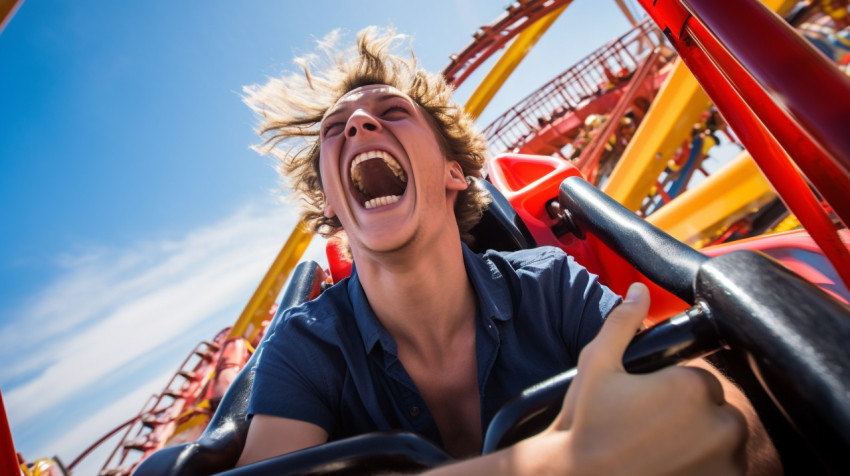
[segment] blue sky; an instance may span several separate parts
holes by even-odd
[[[120,2],[84,0],[26,0],[0,35],[0,227],[0,384],[17,448],[30,460],[57,454],[67,463],[101,435],[137,412],[151,393],[160,390],[192,347],[234,321],[296,221],[292,207],[275,192],[279,185],[270,160],[249,149],[257,140],[252,113],[240,101],[241,88],[293,69],[292,57],[311,51],[314,42],[336,27],[352,33],[370,24],[392,25],[413,37],[413,48],[426,69],[439,70],[470,41],[474,31],[503,13],[506,1],[443,0],[419,3],[387,0],[294,2],[249,0],[239,2],[181,1]],[[612,0],[576,0],[482,114],[481,126],[598,46],[626,31],[628,24]],[[474,75],[455,95],[462,102],[470,94],[482,73]],[[81,468],[77,474],[93,474],[102,457]],[[315,243],[310,253],[320,257],[321,243]]]

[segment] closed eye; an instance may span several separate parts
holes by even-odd
[[[326,137],[330,135],[335,135],[341,132],[345,128],[345,123],[341,122],[335,122],[325,126],[323,130],[323,137]]]
[[[406,116],[408,113],[407,109],[401,106],[392,106],[383,112],[382,117],[391,120],[398,118],[403,115]]]

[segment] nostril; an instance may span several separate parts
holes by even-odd
[[[359,130],[363,130],[371,132],[375,132],[379,129],[379,125],[374,118],[370,116],[365,112],[360,112],[352,115],[347,123],[348,127],[345,131],[345,135],[348,137],[355,137]]]

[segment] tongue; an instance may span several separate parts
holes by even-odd
[[[406,187],[406,183],[400,180],[389,168],[381,158],[367,160],[357,165],[361,179],[361,186],[362,192],[370,198],[375,198],[394,195],[402,195]]]

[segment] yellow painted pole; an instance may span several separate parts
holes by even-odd
[[[638,209],[677,148],[686,140],[701,114],[710,104],[710,100],[681,60],[677,58],[677,63],[673,72],[659,92],[651,107],[611,175],[603,190],[628,208],[634,211]],[[786,12],[795,4],[794,0],[763,0],[765,5],[781,14]]]
[[[675,152],[689,136],[694,125],[711,103],[707,95],[681,60],[677,58],[674,70],[662,87],[613,171],[603,190],[609,195],[631,210],[636,211]]]
[[[299,223],[293,230],[280,252],[274,261],[229,333],[228,338],[239,337],[245,337],[250,343],[260,329],[260,324],[268,317],[269,312],[289,275],[300,259],[312,239],[312,234],[303,223]]]
[[[551,12],[528,27],[519,34],[466,102],[465,109],[473,118],[477,118],[506,80],[536,43],[569,4],[567,4]]]
[[[763,206],[775,198],[776,194],[762,174],[748,153],[743,152],[734,159],[693,188],[688,190],[649,216],[647,221],[662,229],[675,238],[691,245],[711,236],[748,214]]]

